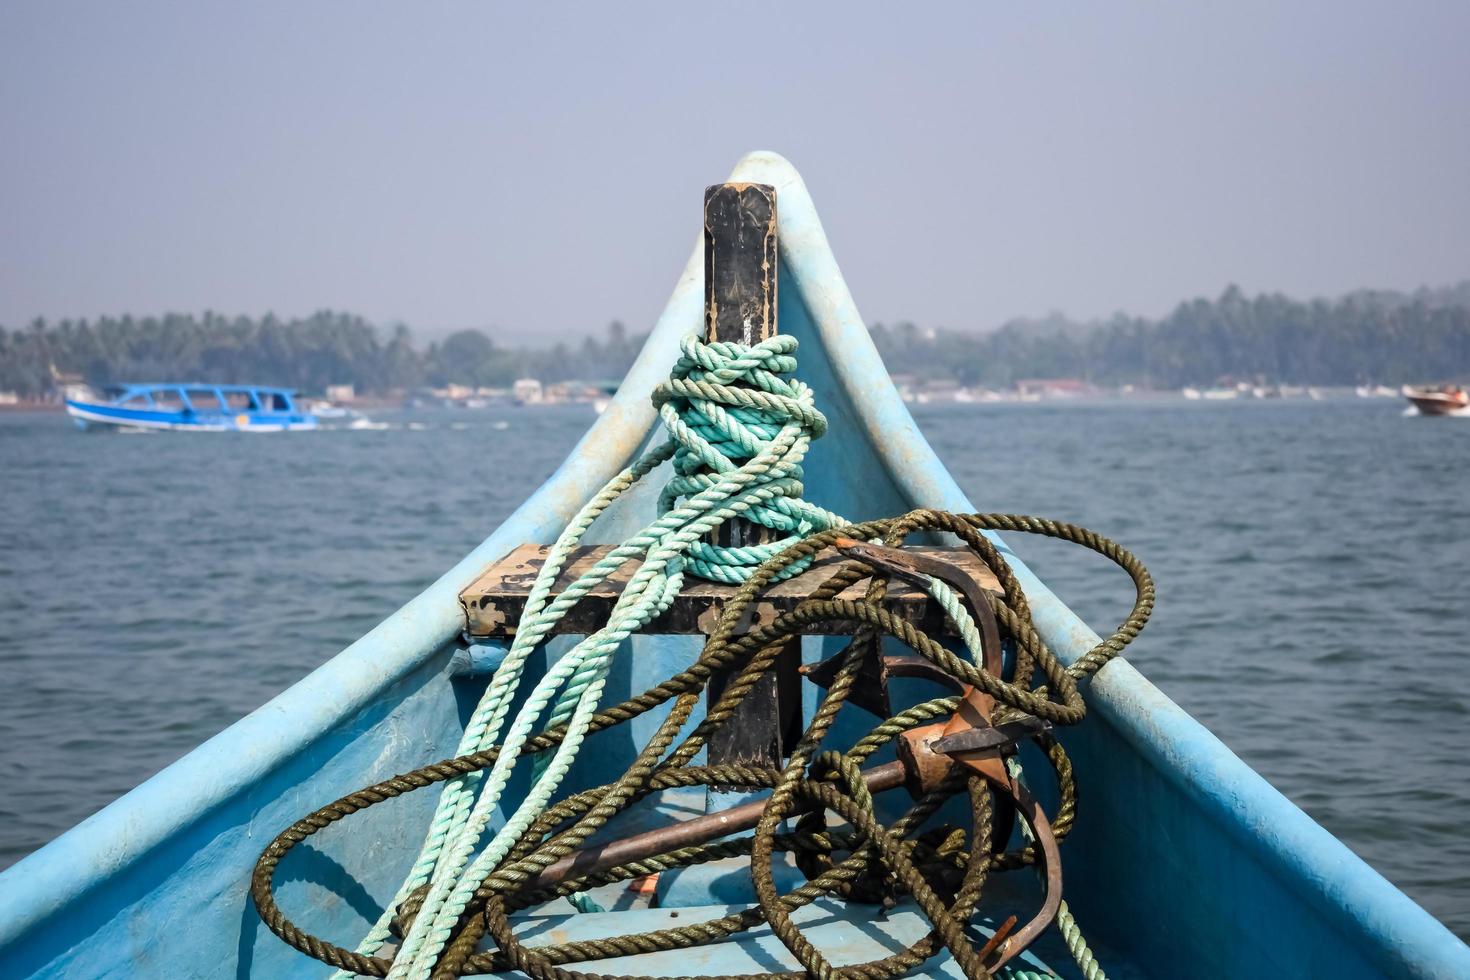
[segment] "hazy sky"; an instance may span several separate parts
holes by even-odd
[[[533,4],[6,2],[0,9],[0,323],[15,327],[32,318],[175,310],[296,315],[331,306],[429,331],[494,324],[515,338],[596,331],[615,316],[640,329],[657,315],[696,237],[702,191],[751,148],[782,152],[802,171],[865,318],[984,328],[1016,315],[1162,313],[1181,297],[1216,294],[1227,283],[1300,295],[1332,295],[1362,286],[1405,288],[1470,278],[1470,3],[1184,4],[854,4],[587,4],[540,13]]]

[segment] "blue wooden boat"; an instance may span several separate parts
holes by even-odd
[[[247,895],[251,869],[263,846],[299,816],[358,788],[452,754],[467,712],[484,688],[497,651],[460,642],[467,621],[458,594],[484,568],[525,542],[550,542],[584,501],[636,454],[656,422],[647,394],[666,374],[682,337],[701,331],[703,273],[698,249],[617,396],[558,471],[503,524],[443,577],[350,647],[281,695],[0,876],[0,975],[7,977],[285,977],[325,975],[324,967],[279,941],[262,925]],[[1470,949],[1276,791],[1122,658],[1091,679],[1087,719],[1061,736],[1076,764],[1084,817],[1067,843],[1067,899],[1113,977],[1470,977]],[[974,511],[909,415],[868,338],[801,179],[781,157],[757,152],[739,163],[732,179],[775,185],[781,200],[780,324],[801,341],[801,375],[832,422],[832,434],[814,444],[806,467],[807,497],[855,519],[897,514],[917,506]],[[309,931],[350,947],[393,895],[423,835],[434,794],[418,792],[371,809],[355,826],[317,836],[278,881],[278,900]],[[526,933],[574,939],[688,922],[751,899],[748,877],[710,872],[680,877],[657,909],[526,916]],[[912,912],[832,901],[812,907],[810,935],[841,964],[882,950],[922,929]],[[764,972],[791,966],[781,946],[758,930],[739,940],[678,953],[633,956],[592,966],[605,972],[659,974]],[[700,641],[690,636],[636,636],[611,679],[605,700],[620,700],[666,677],[694,659]],[[1098,642],[1095,634],[1006,550],[1021,579],[1041,634],[1065,658],[1075,658]],[[624,768],[656,719],[633,721],[624,744],[589,741],[573,775],[585,786]],[[603,541],[616,541],[642,526],[657,493],[652,487],[627,497],[596,529]],[[923,975],[959,977],[953,963],[926,963]],[[1064,976],[1077,974],[1071,965],[1039,948],[1036,953]]]
[[[316,416],[300,410],[290,389],[251,385],[227,385],[200,383],[138,383],[104,387],[99,391],[79,386],[68,389],[64,403],[71,418],[80,429],[111,428],[221,432],[225,431],[266,432],[313,429],[317,424]]]

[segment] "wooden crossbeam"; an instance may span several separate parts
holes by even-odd
[[[506,638],[513,636],[532,585],[546,558],[548,548],[524,544],[490,567],[460,594],[468,635],[477,638]],[[671,608],[639,632],[650,634],[706,635],[737,588],[688,576]],[[822,552],[810,568],[798,575],[772,586],[751,604],[741,625],[742,632],[773,622],[780,614],[789,611],[832,575],[845,559],[830,550]],[[553,635],[590,633],[605,625],[615,601],[639,565],[631,560],[577,603],[554,628]],[[906,582],[891,582],[884,605],[894,614],[933,635],[953,635],[953,628],[929,596]],[[973,552],[964,548],[917,547],[911,550],[935,556],[965,570],[990,591],[1000,594],[999,583]],[[555,588],[561,591],[613,549],[609,546],[585,546],[574,551]],[[821,635],[852,633],[852,624],[823,623],[812,626],[811,633]],[[841,597],[856,600],[864,597],[868,582],[864,580],[842,592]]]

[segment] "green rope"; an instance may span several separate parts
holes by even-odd
[[[263,852],[252,877],[251,895],[265,924],[289,944],[349,974],[435,980],[515,968],[540,980],[581,980],[591,975],[561,968],[561,964],[698,945],[766,923],[803,965],[800,975],[886,980],[911,970],[945,947],[968,977],[985,972],[965,932],[988,872],[1034,864],[1035,847],[991,856],[991,791],[978,776],[957,776],[887,827],[878,823],[857,767],[904,731],[954,712],[958,698],[937,698],[890,718],[845,752],[819,748],[857,675],[864,649],[887,633],[951,674],[990,693],[1006,711],[1073,725],[1086,713],[1076,682],[1099,669],[1137,635],[1153,606],[1153,584],[1140,563],[1116,544],[1082,528],[1014,515],[956,515],[932,510],[846,527],[838,516],[801,500],[801,459],[826,426],[805,384],[783,377],[795,369],[794,340],[782,336],[751,347],[686,341],[671,378],[653,396],[670,439],[614,478],[583,508],[553,546],[531,592],[510,650],[467,724],[459,755],[349,795],[286,828]],[[749,605],[768,585],[800,572],[838,535],[897,544],[918,531],[955,533],[996,573],[1005,596],[992,606],[1017,646],[1012,679],[992,677],[978,661],[961,659],[881,606],[885,583],[860,563],[847,562],[795,610],[746,635],[735,631]],[[305,934],[280,913],[271,891],[276,866],[292,846],[353,812],[438,781],[445,783],[425,842],[402,888],[354,952]],[[759,905],[720,919],[629,936],[532,948],[520,945],[507,914],[560,895],[584,911],[601,910],[585,893],[591,887],[738,854],[748,854]],[[1133,612],[1113,634],[1066,669],[1038,637],[1018,582],[983,530],[1022,531],[1074,541],[1109,557],[1130,572],[1138,593]],[[786,640],[825,620],[857,624],[857,640],[784,770],[693,766],[693,760],[775,662]],[[532,892],[525,887],[544,868],[570,853],[630,804],[666,787],[719,785],[773,790],[755,835],[674,851]],[[597,711],[612,655],[624,638],[667,608],[687,573],[738,584],[696,664],[634,699]],[[874,890],[912,895],[934,928],[909,948],[871,963],[832,968],[792,922],[790,912],[824,895],[865,896]],[[611,503],[666,460],[675,472],[659,499],[659,517],[558,595],[551,591],[576,544]],[[580,598],[629,559],[640,563],[603,629],[583,640],[549,670],[508,725],[511,703],[530,654]],[[550,804],[584,738],[673,700],[673,706],[631,767],[613,782]],[[1050,823],[1060,841],[1075,821],[1075,781],[1062,746],[1046,735],[1036,737],[1056,775],[1060,805]],[[711,529],[736,516],[783,536],[756,546],[724,549],[707,543]],[[911,838],[947,798],[963,790],[971,795],[970,835],[939,828]],[[515,765],[529,758],[532,788],[497,832],[484,837]],[[931,589],[973,655],[982,646],[974,623],[953,592],[937,581]],[[787,895],[777,894],[771,874],[771,855],[794,850],[810,881]],[[1066,907],[1057,924],[1087,980],[1104,979]],[[828,831],[822,818],[802,817],[792,834],[778,829],[802,799],[844,818],[852,832]],[[733,677],[693,731],[675,744],[713,673]],[[874,580],[860,603],[835,598],[865,576]],[[375,955],[391,934],[403,939],[392,960]],[[476,946],[488,933],[498,949],[479,953]],[[930,881],[950,881],[957,890],[942,895]]]
[[[673,700],[672,709],[634,765],[613,783],[582,791],[546,809],[475,891],[474,903],[439,965],[434,980],[515,969],[541,980],[578,980],[587,976],[560,965],[700,945],[765,924],[795,953],[805,941],[784,914],[827,894],[846,894],[876,860],[899,876],[893,886],[916,897],[925,881],[960,871],[964,877],[948,909],[922,903],[938,930],[881,961],[841,967],[841,975],[859,980],[885,980],[913,970],[945,945],[969,976],[976,976],[966,937],[952,928],[970,918],[987,872],[1023,867],[1036,861],[1033,847],[990,856],[989,788],[978,775],[926,795],[888,828],[880,828],[817,767],[795,781],[793,793],[849,820],[858,833],[772,834],[762,826],[753,836],[684,848],[534,892],[525,887],[541,870],[570,853],[627,806],[661,789],[708,784],[773,789],[788,779],[786,773],[740,766],[700,767],[690,764],[711,734],[727,724],[746,691],[771,668],[786,639],[828,620],[858,624],[859,636],[891,635],[966,683],[980,685],[1013,710],[1032,705],[1063,725],[1068,698],[1054,678],[1082,679],[1116,656],[1143,629],[1154,604],[1154,584],[1141,562],[1114,542],[1076,526],[1014,515],[988,514],[959,515],[920,510],[904,516],[818,533],[759,567],[727,603],[697,663],[647,691],[593,715],[587,733],[614,728]],[[736,635],[750,604],[792,562],[808,560],[840,535],[898,545],[911,533],[953,532],[993,570],[1005,594],[991,604],[1013,634],[1017,663],[1010,680],[994,679],[882,607],[883,582],[876,579],[864,600],[854,602],[834,598],[873,570],[848,561],[794,610],[749,634]],[[756,848],[822,854],[846,851],[848,856],[785,896],[768,899],[769,862],[751,864],[761,904],[717,919],[646,933],[529,948],[521,945],[511,930],[508,913],[587,888],[742,853],[754,855]],[[1065,670],[1031,627],[1029,607],[1010,568],[981,530],[1040,534],[1084,545],[1123,567],[1138,591],[1132,611],[1113,633]],[[273,880],[278,865],[294,846],[351,814],[407,792],[485,771],[504,756],[503,746],[493,746],[377,783],[320,808],[287,827],[264,849],[252,875],[251,897],[266,927],[300,951],[357,975],[386,976],[394,961],[345,949],[301,931],[274,901]],[[972,794],[972,830],[969,856],[926,857],[922,839],[907,840],[956,790]],[[904,731],[953,714],[959,698],[951,695],[911,707],[877,726],[844,754],[858,766]],[[1059,842],[1067,837],[1076,819],[1076,790],[1070,762],[1056,739],[1036,737],[1055,776],[1060,804],[1050,823]],[[808,755],[846,698],[860,660],[851,657],[823,699],[799,749]],[[667,751],[696,706],[712,673],[739,668],[701,724],[672,752]],[[402,935],[420,918],[427,885],[394,904],[391,926]],[[516,754],[535,755],[564,743],[567,727],[550,728],[528,739]],[[897,842],[921,857],[898,874]],[[498,948],[483,953],[475,948],[487,932]],[[1030,688],[1034,671],[1049,679],[1049,688]],[[771,800],[777,820],[791,810]]]

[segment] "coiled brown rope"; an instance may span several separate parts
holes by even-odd
[[[767,923],[804,968],[788,975],[882,980],[904,974],[945,948],[968,977],[985,976],[985,967],[965,931],[989,871],[1019,868],[1035,862],[1034,848],[991,854],[992,797],[986,782],[972,774],[953,778],[918,800],[890,826],[878,821],[857,770],[866,759],[906,730],[946,717],[956,709],[958,696],[934,698],[885,720],[843,753],[821,747],[870,647],[886,635],[898,639],[950,675],[983,690],[1008,709],[1003,719],[1027,713],[1061,726],[1078,723],[1087,709],[1076,683],[1114,658],[1143,629],[1154,604],[1154,584],[1141,562],[1116,543],[1082,527],[1027,516],[917,510],[903,516],[840,528],[802,540],[764,563],[727,603],[697,662],[668,680],[595,716],[590,733],[611,728],[673,700],[668,715],[630,768],[612,783],[576,793],[548,808],[481,884],[436,967],[435,980],[514,969],[541,980],[589,980],[608,976],[567,969],[566,964],[706,944]],[[887,583],[861,562],[849,561],[792,611],[748,635],[735,634],[746,608],[792,564],[808,560],[840,536],[897,545],[917,532],[951,532],[977,553],[1001,583],[1002,596],[987,598],[1016,645],[1010,680],[963,660],[880,605]],[[511,931],[510,913],[563,895],[664,870],[750,853],[758,905],[719,919],[644,933],[535,947],[523,946]],[[858,623],[857,638],[786,766],[780,770],[735,766],[694,766],[694,758],[774,661],[786,638],[817,622]],[[1110,558],[1131,576],[1137,596],[1121,626],[1067,668],[1035,633],[1027,601],[1009,566],[982,531],[1030,533],[1070,541]],[[578,848],[618,813],[656,791],[699,784],[773,790],[752,836],[683,848],[534,891],[527,887],[540,871]],[[386,977],[391,959],[362,955],[306,933],[288,919],[273,900],[272,881],[278,864],[295,845],[354,812],[451,777],[493,766],[499,749],[436,762],[350,794],[293,823],[264,849],[252,875],[251,894],[261,918],[285,942],[324,963],[366,976]],[[892,890],[912,897],[931,922],[932,932],[899,953],[864,964],[832,966],[792,921],[791,912],[825,895],[868,896],[881,879]],[[1035,737],[1056,774],[1060,804],[1051,822],[1060,841],[1076,822],[1076,789],[1070,762],[1059,742],[1044,734]],[[739,671],[694,731],[674,746],[713,672],[734,667]],[[784,896],[775,889],[770,860],[779,851],[795,851],[811,880]],[[966,830],[921,828],[945,801],[960,791],[970,799],[971,826]],[[804,818],[793,833],[778,833],[781,821],[809,802],[838,814],[852,830],[825,830],[820,819]],[[527,741],[523,755],[557,746],[565,731],[555,727]],[[862,602],[837,600],[838,593],[867,576],[874,579]],[[414,894],[396,911],[401,934],[422,897]],[[476,951],[487,934],[497,949]]]

